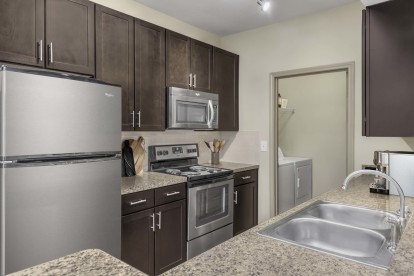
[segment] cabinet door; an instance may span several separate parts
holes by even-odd
[[[122,131],[133,130],[131,113],[134,109],[134,20],[132,17],[102,6],[96,5],[96,78],[106,82],[122,86]]]
[[[165,84],[165,29],[147,22],[136,20],[135,23],[135,110],[136,116],[135,125],[135,130],[160,131],[165,130],[165,97],[166,93]]]
[[[234,188],[234,218],[233,231],[234,235],[236,235],[257,225],[257,182],[250,183],[238,186]]]
[[[367,8],[366,14],[365,48],[365,61],[366,65],[364,94],[365,102],[366,136],[380,136],[399,137],[414,136],[414,124],[410,123],[414,120],[414,109],[411,105],[414,101],[414,80],[413,76],[414,68],[414,37],[413,33],[414,27],[414,1],[397,0],[382,3]]]
[[[238,71],[239,57],[232,53],[216,48],[214,48],[213,53],[213,92],[219,94],[219,114],[218,118],[219,122],[219,130],[226,131],[236,131],[239,129],[238,98]]]
[[[159,206],[155,208],[156,222],[155,251],[155,273],[158,275],[185,261],[186,259],[186,227],[187,223],[186,214],[186,200],[181,200],[179,201]]]
[[[310,165],[305,165],[307,166],[303,166],[297,167],[296,190],[296,194],[295,205],[298,205],[306,201],[311,199],[312,187],[312,166]]]
[[[52,69],[66,71],[83,74],[95,75],[95,47],[94,43],[95,39],[94,32],[94,4],[86,0],[46,0],[46,24],[47,58],[46,67]]]
[[[155,209],[149,209],[144,211],[138,212],[128,215],[122,217],[122,231],[121,254],[121,260],[149,275],[154,275],[154,232],[152,228],[153,224],[153,220],[152,216]]]
[[[166,37],[166,85],[171,86],[185,88],[189,88],[190,80],[190,38],[180,34],[167,30]]]
[[[193,89],[202,91],[207,92],[211,92],[212,88],[212,72],[213,68],[212,63],[212,51],[213,47],[205,43],[195,40],[191,40],[191,70],[190,70],[193,75]]]
[[[44,66],[44,0],[0,0],[0,60],[5,61],[29,65],[40,66]]]

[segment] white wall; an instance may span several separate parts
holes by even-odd
[[[281,108],[278,115],[279,145],[285,156],[310,157],[313,162],[313,179],[312,196],[317,196],[337,186],[340,181],[346,178],[347,165],[347,71],[333,72],[307,75],[278,79],[278,90],[282,97],[289,100],[288,107],[296,109],[294,113],[284,112]]]
[[[239,97],[240,105],[240,130],[259,130],[261,140],[269,140],[270,92],[269,73],[275,72],[355,61],[355,169],[359,168],[364,163],[372,163],[373,151],[382,149],[397,150],[412,150],[414,145],[413,139],[390,138],[370,138],[362,137],[361,76],[361,11],[363,7],[358,1],[335,9],[237,34],[221,38],[223,47],[240,55],[240,93]],[[270,206],[271,199],[269,177],[270,171],[276,168],[269,168],[270,152],[261,152],[260,160],[259,213],[259,222],[271,217]]]
[[[135,1],[131,0],[90,0],[96,3],[124,13],[143,20],[163,27],[170,30],[183,34],[190,37],[219,47],[221,42],[220,38],[219,36],[193,26],[182,21],[157,11],[146,6],[142,5]]]

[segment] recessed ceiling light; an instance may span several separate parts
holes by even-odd
[[[259,5],[261,10],[263,11],[267,11],[270,7],[270,2],[267,0],[257,0],[257,4]]]

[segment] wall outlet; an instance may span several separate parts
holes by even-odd
[[[260,144],[260,151],[263,152],[267,152],[268,150],[268,146],[267,141],[261,141]]]

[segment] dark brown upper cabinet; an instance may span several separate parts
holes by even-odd
[[[95,75],[95,47],[94,43],[95,39],[94,32],[94,3],[84,0],[46,0],[46,49],[46,68],[91,75]]]
[[[134,109],[132,113],[135,114],[135,125],[134,129],[138,131],[160,131],[165,130],[165,103],[166,99],[165,82],[165,29],[141,20],[135,19],[135,100]]]
[[[414,16],[414,1],[400,0],[394,0],[365,8],[363,14],[363,132],[364,136],[389,137],[403,137],[414,136],[414,109],[411,105],[414,101]]]
[[[44,45],[44,0],[0,0],[0,60],[10,62],[43,67],[44,63],[43,47]]]
[[[198,41],[177,33],[167,30],[166,41],[166,85],[170,86],[193,89],[208,92],[212,92],[212,72],[213,68],[212,63],[212,51],[213,47],[211,45]]]
[[[122,87],[122,131],[134,130],[132,114],[134,107],[134,18],[127,15],[99,5],[96,5],[96,61],[96,78],[103,81],[119,85]]]
[[[219,130],[224,131],[238,131],[239,127],[239,120],[238,93],[239,87],[238,83],[239,79],[239,56],[233,53],[214,47],[213,52],[213,92],[219,94]]]
[[[0,60],[17,63],[89,75],[95,74],[94,3],[84,0],[0,0],[0,53]]]

